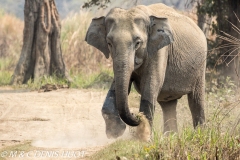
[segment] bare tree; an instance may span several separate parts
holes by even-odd
[[[206,37],[208,37],[210,33],[210,30],[212,21],[212,17],[205,13],[206,12],[201,12],[199,11],[202,5],[203,4],[204,4],[206,0],[191,0],[186,2],[186,6],[185,6],[186,8],[190,6],[191,5],[195,8],[196,6],[197,10],[198,22],[197,20],[198,25],[204,33]]]
[[[58,77],[69,79],[63,59],[62,55],[61,46],[60,36],[61,32],[61,24],[57,8],[56,7],[55,0],[25,0],[24,13],[24,23],[25,23],[22,49],[19,61],[12,77],[11,84],[19,84],[26,83],[30,79],[39,79],[44,76],[56,75]]]
[[[212,17],[211,17],[206,14],[199,12],[198,13],[198,26],[201,28],[207,38],[209,36],[209,32],[211,25],[212,21]],[[197,8],[199,8],[205,0],[200,1],[202,2],[198,1],[197,2]]]

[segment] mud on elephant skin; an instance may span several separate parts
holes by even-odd
[[[159,103],[163,111],[164,127],[164,132],[174,131],[177,132],[177,123],[176,110],[177,100],[184,95],[188,95],[189,106],[192,116],[194,127],[205,122],[204,112],[204,99],[205,77],[207,46],[206,39],[203,33],[191,19],[178,13],[173,9],[163,4],[155,4],[147,6],[140,5],[128,10],[117,8],[113,8],[105,17],[93,18],[86,35],[86,42],[102,51],[107,58],[112,57],[113,63],[114,79],[103,106],[102,113],[106,123],[106,132],[109,137],[115,138],[122,135],[126,127],[125,123],[131,126],[138,126],[140,123],[134,115],[130,113],[128,105],[128,96],[132,82],[136,89],[141,95],[140,110],[147,118],[150,124],[152,124],[155,102]]]

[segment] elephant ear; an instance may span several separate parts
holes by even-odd
[[[163,18],[152,16],[150,16],[150,18],[151,22],[149,31],[148,46],[148,53],[152,54],[157,52],[157,51],[165,46],[169,45],[170,44],[174,41],[171,29],[169,25],[168,20],[167,18]]]
[[[92,21],[88,29],[85,39],[86,42],[91,45],[97,48],[98,49],[102,52],[103,52],[106,58],[109,58],[109,51],[106,40],[106,36],[105,21],[105,17],[98,17],[100,18],[96,18],[92,19]]]

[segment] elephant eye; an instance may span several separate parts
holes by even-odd
[[[136,43],[135,47],[136,51],[140,46],[140,43],[142,42],[139,41],[137,42]]]
[[[107,44],[108,46],[108,50],[109,48],[110,53],[112,53],[112,45],[109,41]]]
[[[112,47],[111,43],[107,43],[109,48],[113,48]]]

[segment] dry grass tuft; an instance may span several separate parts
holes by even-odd
[[[12,74],[19,57],[21,50],[22,43],[23,27],[23,22],[17,18],[15,16],[6,14],[0,10],[0,85],[4,85],[9,84],[11,77]]]
[[[151,135],[151,128],[149,123],[145,115],[141,112],[137,114],[137,116],[140,120],[140,123],[136,128],[135,136],[140,140],[146,142],[150,141]]]
[[[64,57],[64,59],[68,68],[72,71],[77,72],[92,73],[98,71],[101,67],[105,68],[109,68],[113,65],[110,59],[106,59],[104,55],[94,47],[88,45],[85,41],[86,32],[93,17],[89,12],[80,11],[80,12],[76,14],[72,14],[62,21],[62,45]]]
[[[6,70],[11,71],[13,70],[18,59],[20,54],[22,42],[23,28],[23,22],[14,16],[13,15],[9,15],[4,13],[0,13],[0,60],[0,71]]]

